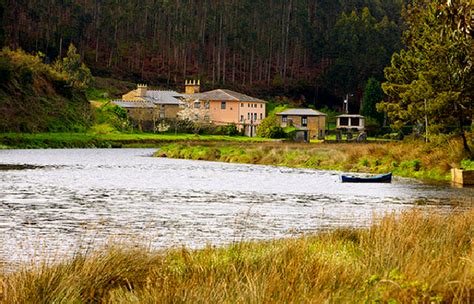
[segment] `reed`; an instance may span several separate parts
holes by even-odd
[[[474,208],[461,211],[453,211],[448,214],[414,209],[398,214],[389,214],[375,221],[368,229],[341,229],[289,239],[260,242],[243,242],[220,248],[210,246],[199,250],[178,248],[162,251],[154,251],[145,247],[122,244],[99,248],[94,252],[51,264],[45,263],[34,266],[26,266],[12,273],[0,274],[0,302],[5,303],[171,303],[179,302],[198,303],[266,303],[270,302],[311,303],[332,302],[473,303],[474,296]]]
[[[432,143],[428,144],[416,141],[358,144],[343,143],[339,144],[304,144],[265,142],[259,143],[227,143],[223,142],[203,143],[178,143],[162,146],[155,156],[200,160],[221,161],[228,162],[286,166],[292,167],[350,171],[359,172],[377,173],[392,172],[396,175],[402,176],[440,180],[448,180],[450,167],[458,166],[464,157],[461,142],[452,140],[441,145]]]

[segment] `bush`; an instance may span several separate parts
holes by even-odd
[[[271,115],[262,120],[262,121],[257,130],[257,134],[259,137],[272,138],[271,135],[278,129],[273,129],[273,132],[271,128],[280,127],[280,124],[277,117],[275,115]]]
[[[33,73],[31,69],[27,67],[22,67],[20,70],[20,80],[23,86],[24,85],[26,84],[31,85],[33,82]]]
[[[220,135],[235,136],[239,134],[239,132],[236,125],[234,124],[227,124],[229,125],[222,126],[218,126],[216,129],[216,134]]]
[[[9,58],[4,57],[0,57],[0,84],[5,84],[11,80],[13,75],[13,67],[9,59]]]

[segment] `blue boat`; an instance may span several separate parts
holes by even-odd
[[[391,171],[390,173],[373,176],[365,177],[351,176],[345,175],[341,175],[341,180],[344,184],[344,182],[349,183],[391,183],[392,175]]]

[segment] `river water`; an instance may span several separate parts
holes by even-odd
[[[375,215],[414,207],[452,209],[451,199],[459,197],[473,201],[474,189],[456,189],[446,185],[430,185],[411,179],[394,178],[392,184],[341,184],[337,172],[250,165],[156,158],[151,157],[155,149],[58,149],[54,150],[0,150],[0,261],[22,261],[50,255],[66,255],[111,239],[139,239],[154,248],[177,246],[201,247],[207,244],[218,245],[244,240],[282,238],[334,227],[357,227],[370,225]]]

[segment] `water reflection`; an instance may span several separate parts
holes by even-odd
[[[217,245],[246,239],[262,239],[286,237],[301,233],[342,226],[364,226],[369,224],[374,215],[419,206],[426,208],[450,208],[450,199],[460,197],[472,201],[473,189],[455,189],[445,185],[427,185],[415,180],[395,178],[393,184],[341,184],[337,172],[294,169],[286,168],[153,158],[149,157],[155,151],[150,149],[92,150],[0,150],[0,164],[26,167],[0,171],[0,260],[16,260],[39,253],[54,252],[61,254],[74,251],[85,244],[103,241],[112,236],[132,236],[146,239],[154,248],[181,245],[197,247],[210,243]]]

